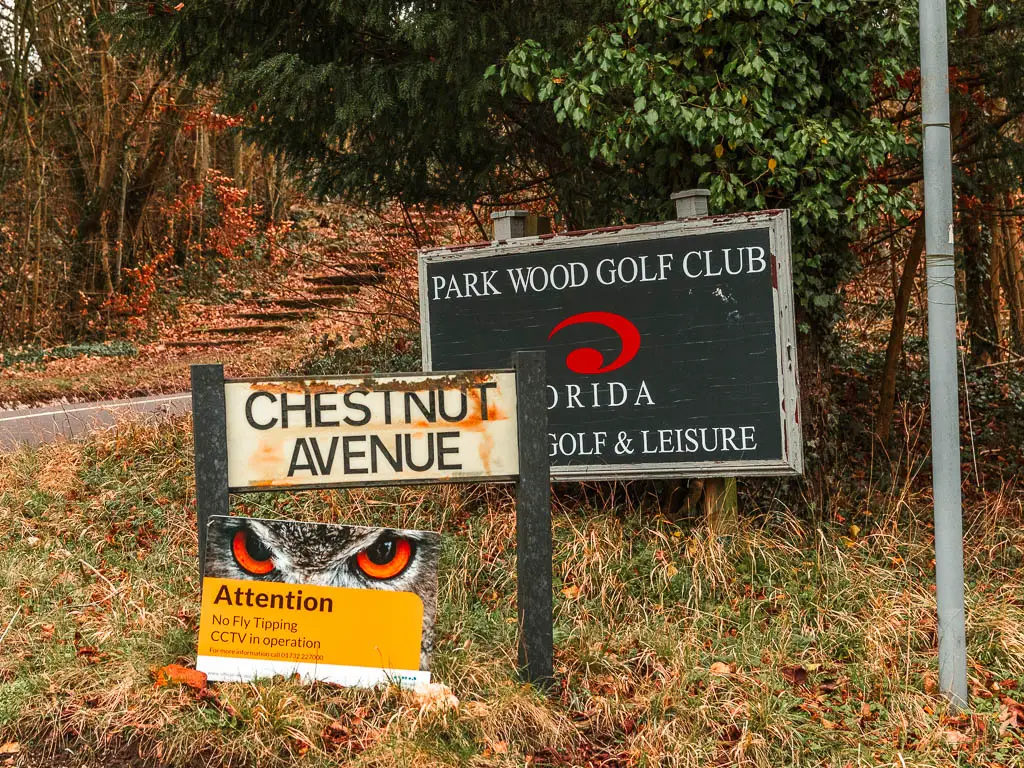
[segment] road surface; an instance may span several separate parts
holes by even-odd
[[[0,451],[8,451],[22,444],[37,445],[55,440],[60,437],[74,438],[83,436],[95,429],[111,426],[126,416],[140,416],[150,418],[166,415],[186,413],[191,410],[191,393],[168,394],[121,400],[90,403],[80,403],[11,411],[0,411]]]

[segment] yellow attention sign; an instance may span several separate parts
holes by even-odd
[[[203,656],[401,670],[419,670],[423,625],[423,604],[418,595],[409,592],[317,586],[313,585],[206,577],[204,581],[198,655]]]

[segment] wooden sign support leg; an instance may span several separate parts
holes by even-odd
[[[717,535],[734,535],[738,529],[738,504],[736,478],[731,476],[726,478],[709,478],[705,481],[703,500],[705,516],[712,531]]]
[[[554,683],[553,668],[552,542],[550,499],[550,471],[547,444],[547,414],[545,396],[546,372],[545,353],[536,351],[514,353],[513,357],[517,386],[519,469],[516,506],[517,550],[517,605],[519,629],[518,661],[522,678],[540,688],[548,688]]]
[[[229,514],[226,414],[223,366],[218,364],[191,366],[192,407],[193,419],[199,568],[200,586],[205,570],[207,524],[211,516]]]

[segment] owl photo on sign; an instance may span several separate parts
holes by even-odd
[[[423,630],[419,668],[427,671],[433,643],[433,627],[436,610],[439,535],[433,532],[234,517],[212,517],[208,526],[205,572],[206,577],[408,592],[418,595],[423,605]]]

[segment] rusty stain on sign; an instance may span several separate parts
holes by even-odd
[[[321,380],[313,379],[293,379],[261,380],[238,379],[234,383],[248,382],[252,391],[262,391],[274,394],[305,394],[340,393],[358,390],[393,391],[397,392],[412,391],[423,391],[424,387],[423,377],[370,377]],[[445,374],[431,377],[430,389],[454,389],[465,388],[487,381],[492,374],[479,371],[466,371],[453,374]]]

